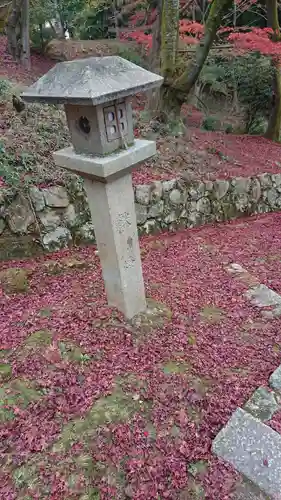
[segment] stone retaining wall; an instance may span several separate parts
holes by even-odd
[[[265,173],[251,178],[237,177],[230,180],[202,181],[191,181],[183,179],[154,182],[148,185],[138,185],[134,187],[137,219],[140,234],[147,234],[162,230],[174,230],[178,228],[193,227],[216,221],[225,221],[245,215],[281,210],[281,174],[269,174]],[[65,247],[72,243],[94,241],[94,233],[85,193],[81,181],[75,179],[67,186],[56,186],[41,188],[33,186],[27,190],[20,192],[12,188],[0,190],[0,259],[9,258],[29,252],[30,245],[38,250],[43,249],[50,251]]]

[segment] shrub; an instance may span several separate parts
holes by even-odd
[[[268,121],[263,115],[259,114],[257,114],[251,121],[250,125],[248,129],[248,133],[252,135],[263,135],[266,131],[268,123]]]
[[[224,128],[226,134],[230,134],[233,133],[234,129],[233,130],[233,125],[231,124],[226,124],[225,123]]]
[[[92,40],[101,39],[105,39],[108,34],[108,24],[106,20],[105,11],[96,9],[87,8],[78,16],[75,21],[75,34],[79,39],[84,40],[90,39]]]
[[[215,117],[209,116],[204,119],[202,123],[202,128],[207,131],[212,131],[219,130],[220,126],[220,122]]]
[[[32,48],[36,50],[44,51],[49,42],[54,38],[54,33],[51,27],[42,27],[41,31],[40,28],[34,27],[31,32],[31,38]]]
[[[32,154],[23,152],[17,155],[9,151],[7,151],[3,143],[0,142],[0,176],[8,185],[13,186],[17,186],[23,183],[28,183],[28,176],[32,174],[32,169],[35,160]]]
[[[268,117],[272,108],[273,101],[272,88],[273,77],[274,71],[269,58],[256,54],[250,54],[243,57],[236,58],[232,63],[232,67],[230,71],[232,70],[232,74],[231,78],[236,86],[239,102],[242,104],[246,111],[246,131],[250,132],[253,122],[259,117],[261,117],[261,109],[262,111],[263,118]]]
[[[261,55],[257,53],[250,53],[245,55],[232,58],[222,56],[210,57],[202,71],[199,81],[201,88],[201,92],[205,89],[212,93],[228,96],[233,95],[233,91],[237,92],[238,100],[240,104],[244,109],[246,114],[246,133],[252,129],[252,122],[262,115],[265,119],[269,115],[272,107],[273,98],[272,94],[273,70],[270,58]]]
[[[129,49],[125,47],[118,47],[117,51],[117,55],[139,66],[140,66],[144,67],[145,65],[143,60],[141,56],[135,51],[131,49]]]
[[[6,98],[11,91],[12,86],[10,82],[8,80],[0,78],[0,99]]]
[[[226,68],[221,64],[212,59],[211,58],[203,68],[199,78],[199,82],[201,87],[201,92],[207,90],[211,93],[222,94],[223,96],[227,96],[229,92],[229,89],[226,82],[227,78]]]

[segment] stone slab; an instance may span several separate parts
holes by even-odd
[[[275,412],[279,410],[280,406],[279,402],[280,398],[278,395],[264,387],[259,387],[253,394],[243,407],[243,409],[250,413],[255,417],[262,421],[266,421],[270,420],[273,416]]]
[[[281,391],[281,364],[271,375],[269,381],[270,385],[273,389],[277,391]]]
[[[69,103],[74,104],[88,104],[93,106],[149,90],[160,86],[163,82],[163,77],[146,70],[129,61],[117,56],[106,56],[104,57],[93,57],[62,62],[58,64],[25,91],[21,96],[25,101],[34,102],[58,103],[63,104]]]
[[[106,156],[89,156],[81,154],[77,154],[72,147],[68,147],[54,153],[54,159],[57,165],[68,169],[80,175],[92,178],[103,181],[111,177],[117,177],[118,175],[122,175],[132,167],[137,164],[156,154],[156,145],[154,141],[136,139],[133,145],[128,148]]]
[[[231,263],[227,268],[227,269],[230,273],[237,274],[244,274],[248,272],[239,264],[235,263]]]
[[[261,308],[265,307],[274,306],[281,306],[281,296],[263,284],[260,284],[249,289],[245,294],[248,299],[255,305]]]
[[[274,499],[281,498],[280,494],[281,490],[281,436],[276,432],[239,407],[234,413],[224,428],[219,433],[213,442],[212,450],[215,455],[231,464],[237,470],[249,479],[263,491]]]
[[[246,479],[243,479],[237,486],[232,496],[231,497],[232,500],[270,500],[270,497],[262,492],[259,488],[250,481]]]

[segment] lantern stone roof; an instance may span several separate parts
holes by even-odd
[[[63,62],[57,64],[47,73],[31,86],[22,94],[22,98],[26,101],[31,102],[40,102],[52,104],[67,104],[96,105],[122,98],[155,88],[160,87],[163,82],[163,78],[136,65],[118,56],[106,56],[104,57],[94,57]]]

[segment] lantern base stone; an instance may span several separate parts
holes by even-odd
[[[68,169],[79,175],[100,181],[101,182],[108,182],[119,176],[123,176],[126,172],[130,172],[133,166],[156,154],[156,145],[154,141],[152,141],[141,139],[135,139],[134,143],[126,149],[119,150],[118,152],[105,156],[93,156],[76,153],[73,147],[68,147],[54,153],[54,158],[57,165]]]

